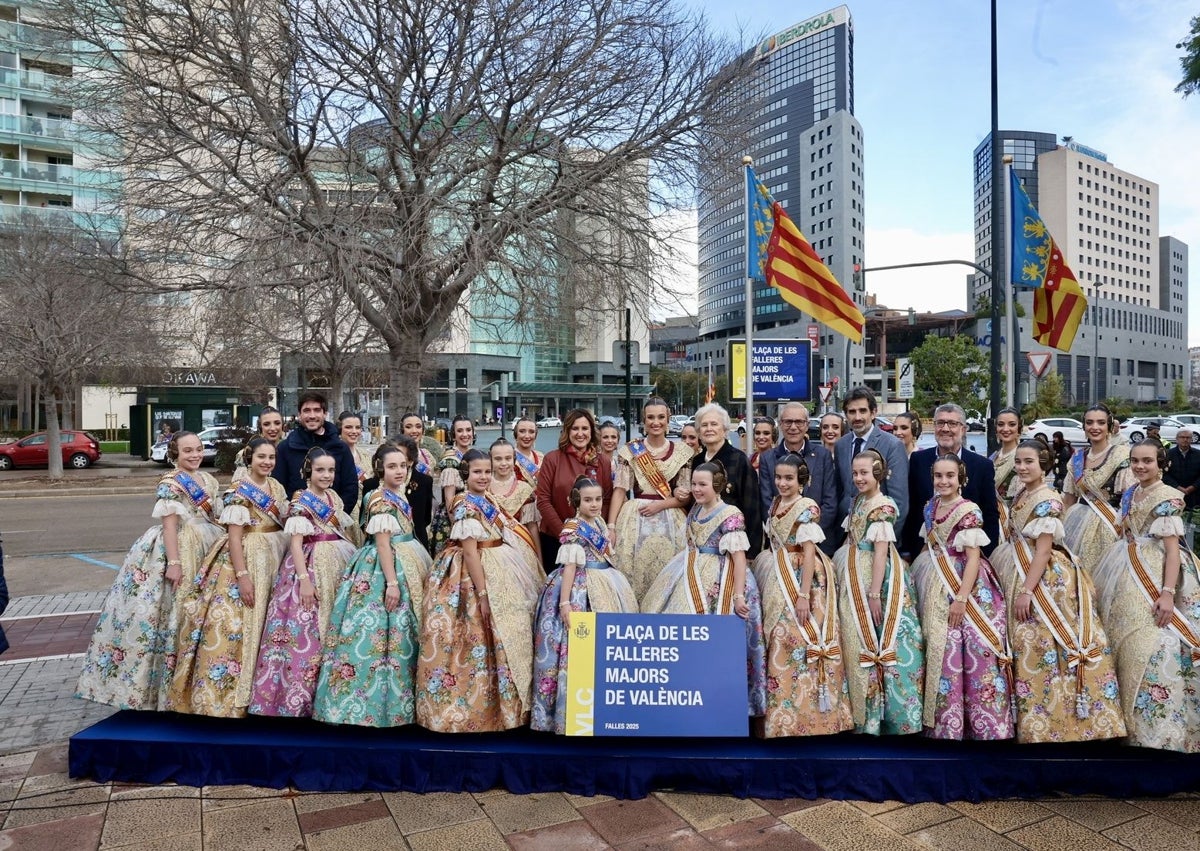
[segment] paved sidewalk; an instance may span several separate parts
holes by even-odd
[[[100,784],[67,776],[67,737],[111,713],[110,709],[72,697],[89,620],[104,598],[104,591],[16,598],[3,620],[5,629],[20,639],[0,663],[0,850],[65,851],[123,848],[151,851],[321,851],[350,848],[468,851],[509,848],[572,851],[590,849],[766,849],[784,851],[850,851],[934,848],[950,851],[1088,851],[1200,849],[1200,793],[1139,802],[1080,797],[951,805],[753,799],[660,792],[638,802],[557,794],[513,795],[501,789],[479,794],[313,794],[247,787],[195,787]]]

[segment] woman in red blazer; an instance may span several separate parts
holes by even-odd
[[[575,515],[568,496],[578,476],[586,476],[600,482],[603,494],[603,516],[607,516],[612,492],[612,473],[609,459],[600,452],[598,431],[593,415],[588,410],[574,409],[564,416],[558,448],[546,454],[539,470],[535,492],[537,507],[541,517],[539,525],[543,566],[548,574],[555,568],[560,536],[564,521]]]

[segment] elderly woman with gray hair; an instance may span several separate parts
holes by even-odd
[[[761,550],[763,532],[758,477],[751,465],[746,454],[728,442],[727,436],[733,425],[728,412],[718,404],[712,403],[701,407],[696,413],[695,420],[701,446],[692,461],[693,470],[702,463],[715,461],[723,466],[726,476],[726,484],[721,497],[725,503],[738,507],[744,514],[750,545],[747,557],[751,563]]]

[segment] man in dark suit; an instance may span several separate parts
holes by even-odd
[[[773,500],[777,494],[774,478],[777,461],[791,453],[802,458],[808,466],[810,479],[803,492],[805,496],[816,502],[821,512],[820,525],[826,537],[820,548],[831,556],[837,546],[838,514],[837,489],[833,459],[823,446],[808,439],[809,414],[803,403],[791,402],[784,405],[779,414],[779,421],[782,432],[782,441],[780,445],[762,453],[759,460],[759,485],[764,523],[769,516]]]
[[[904,446],[898,438],[874,426],[874,419],[878,409],[876,400],[870,388],[861,386],[852,389],[843,401],[843,409],[850,431],[839,439],[835,447],[835,463],[840,484],[841,501],[837,523],[837,529],[850,511],[857,493],[852,481],[851,468],[853,456],[867,449],[875,449],[882,455],[890,473],[881,487],[883,493],[895,501],[898,513],[896,528],[901,529],[909,510],[908,459]]]
[[[1193,448],[1194,434],[1190,429],[1180,429],[1176,437],[1176,445],[1166,452],[1168,465],[1162,480],[1167,484],[1180,490],[1184,494],[1187,511],[1195,510],[1200,501],[1200,450]]]
[[[915,451],[910,458],[909,477],[910,511],[901,536],[899,548],[902,555],[911,562],[925,546],[923,523],[923,510],[926,503],[933,497],[932,466],[938,455],[955,454],[963,460],[967,473],[967,481],[962,491],[963,496],[979,506],[983,516],[983,528],[991,543],[982,549],[986,556],[997,546],[999,535],[999,519],[994,466],[986,457],[965,448],[966,418],[964,410],[956,404],[944,404],[935,410],[935,435],[938,447]]]

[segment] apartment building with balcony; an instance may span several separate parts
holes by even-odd
[[[106,202],[112,187],[111,177],[92,168],[84,139],[76,124],[70,93],[71,79],[81,70],[71,42],[64,33],[39,18],[37,4],[16,4],[0,0],[0,224],[20,223],[26,217],[64,224],[102,223],[109,207]]]

